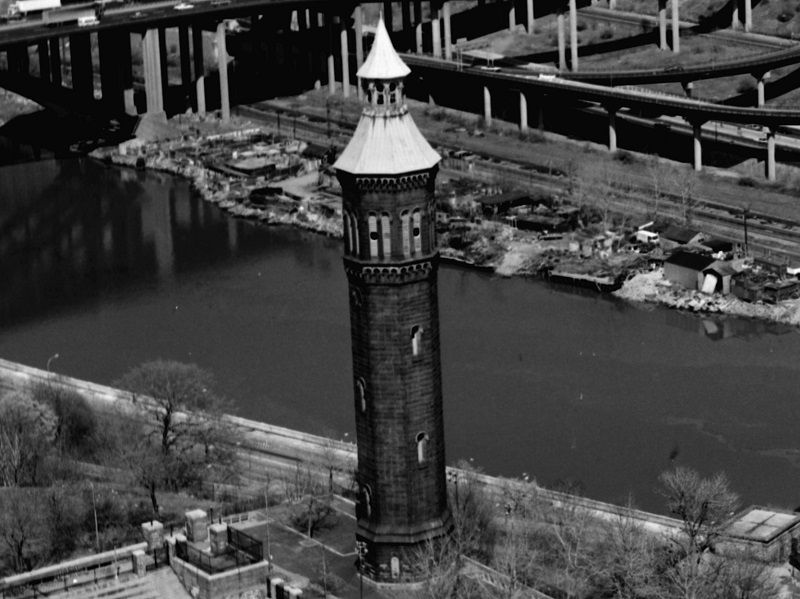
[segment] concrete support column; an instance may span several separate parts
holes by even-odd
[[[489,88],[486,86],[483,87],[484,105],[484,117],[485,125],[488,129],[492,124],[492,117],[491,96]]]
[[[566,58],[566,46],[564,26],[564,13],[563,8],[560,4],[557,10],[557,23],[558,45],[559,66],[559,70],[565,71],[567,69]]]
[[[431,2],[430,6],[431,16],[432,38],[432,55],[436,58],[441,58],[442,54],[440,30],[440,21],[439,6]]]
[[[679,0],[671,0],[672,4],[672,49],[674,53],[680,53],[680,35],[679,12]]]
[[[687,98],[693,98],[693,90],[694,86],[693,81],[682,81],[681,85]]]
[[[205,71],[203,47],[202,28],[199,24],[193,24],[192,29],[192,38],[195,86],[194,105],[194,109],[198,115],[203,116],[206,114],[205,88]]]
[[[702,139],[701,135],[702,131],[702,123],[696,122],[692,123],[693,129],[693,169],[698,172],[702,170]]]
[[[739,6],[739,0],[733,0],[732,16],[731,25],[731,29],[736,30],[740,27]]]
[[[765,82],[770,78],[771,74],[770,72],[766,72],[766,73],[756,76],[757,82],[757,107],[762,108],[765,104]]]
[[[508,13],[508,27],[509,31],[513,31],[516,25],[516,11],[515,0],[508,0],[509,4]]]
[[[69,36],[70,48],[70,62],[72,77],[72,89],[82,97],[87,100],[92,100],[94,96],[93,67],[90,38],[89,33],[77,33]],[[27,50],[24,55],[27,59]]]
[[[752,25],[752,5],[751,0],[744,0],[744,9],[745,15],[744,30],[747,32],[751,31]]]
[[[227,124],[230,120],[230,105],[228,75],[228,58],[226,42],[226,35],[227,25],[224,20],[217,25],[216,32],[217,54],[220,90],[220,108],[222,121]]]
[[[363,8],[359,3],[354,10],[354,23],[356,62],[356,71],[362,66],[364,59],[363,34]],[[362,99],[363,92],[360,83],[360,79],[357,78],[357,94],[359,99]]]
[[[403,51],[409,51],[413,46],[413,39],[412,41],[413,34],[412,29],[413,27],[411,17],[411,4],[410,0],[402,0],[401,5],[401,12],[403,39]]]
[[[769,126],[766,130],[767,152],[765,167],[766,171],[766,176],[769,181],[776,181],[776,162],[775,153],[776,149],[775,136],[775,129]]]
[[[609,0],[609,9],[613,10],[616,9],[616,0]]]
[[[39,69],[39,77],[46,82],[50,82],[50,68],[49,45],[46,39],[38,43],[37,48],[37,54]]]
[[[344,98],[349,98],[350,94],[350,78],[349,55],[347,21],[346,17],[342,16],[340,18],[340,49],[342,68],[342,93]]]
[[[169,71],[168,56],[166,40],[166,28],[158,28],[158,39],[160,63],[160,69],[162,84],[161,84],[165,95],[169,88]]]
[[[444,56],[447,61],[452,60],[452,49],[451,26],[451,4],[446,0],[442,5],[444,37]]]
[[[577,4],[576,0],[569,0],[570,20],[570,47],[571,67],[572,71],[578,71],[578,46],[577,23]]]
[[[421,54],[423,51],[423,40],[422,17],[422,5],[421,0],[414,0],[414,15],[415,47],[416,54]]]
[[[383,16],[384,22],[388,32],[392,34],[393,28],[393,17],[392,0],[383,0]]]
[[[615,107],[606,107],[608,114],[608,147],[610,152],[616,152],[617,150],[616,116],[617,108]]]
[[[49,71],[51,83],[57,86],[61,86],[62,80],[60,42],[59,38],[51,38],[49,41],[49,54],[50,64]]]
[[[123,70],[119,63],[121,51],[120,47],[125,39],[119,37],[119,33],[115,31],[101,30],[98,34],[98,48],[100,64],[100,72],[102,99],[105,109],[114,114],[125,112],[125,104],[123,92]]]
[[[520,128],[520,132],[524,134],[528,132],[528,112],[527,99],[524,92],[520,91],[519,94],[519,102],[520,122],[519,126]]]
[[[526,0],[526,29],[528,34],[532,35],[534,31],[534,4],[533,0]]]
[[[658,12],[659,34],[659,48],[662,50],[667,50],[668,46],[667,37],[667,28],[666,5],[666,0],[658,0]]]
[[[154,29],[147,29],[143,35],[142,44],[143,67],[145,83],[146,107],[146,113],[157,113],[164,111],[163,102],[163,94],[161,70],[161,63],[160,50],[158,40],[158,30]]]
[[[188,25],[180,25],[178,28],[181,83],[185,100],[190,100],[192,93],[191,53],[190,49]]]
[[[334,28],[333,17],[331,13],[326,13],[325,16],[328,42],[327,57],[327,63],[326,67],[328,80],[328,94],[333,96],[336,92],[335,66],[334,45]]]

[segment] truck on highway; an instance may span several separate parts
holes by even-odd
[[[10,20],[21,19],[33,14],[40,14],[46,11],[61,7],[61,0],[17,0],[9,4],[6,17]]]

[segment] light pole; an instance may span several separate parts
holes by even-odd
[[[270,481],[268,474],[264,493],[265,503],[266,529],[266,543],[268,566],[268,575],[272,575],[272,560],[270,540],[269,515],[269,499],[268,494]]]
[[[359,570],[360,594],[360,599],[363,599],[363,566],[364,558],[368,552],[367,544],[363,541],[356,541],[355,546],[358,554]]]
[[[50,372],[51,362],[59,358],[60,354],[59,353],[55,353],[49,357],[46,363],[46,369],[49,374]]]

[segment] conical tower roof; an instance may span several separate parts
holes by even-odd
[[[379,80],[398,79],[407,76],[411,71],[398,55],[393,46],[381,15],[378,23],[372,47],[367,58],[357,73],[358,77],[368,80]]]
[[[334,168],[355,175],[395,175],[430,169],[436,165],[441,159],[437,152],[430,146],[413,121],[402,98],[402,82],[397,81],[410,73],[410,69],[398,55],[393,46],[387,30],[381,17],[377,26],[375,39],[369,55],[358,72],[358,77],[368,83],[371,94],[383,94],[385,101],[381,104],[369,104],[365,107],[353,137],[336,162]],[[386,94],[386,90],[395,87],[395,81],[399,91]]]

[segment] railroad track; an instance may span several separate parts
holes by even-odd
[[[479,180],[501,177],[505,181],[529,191],[564,196],[571,182],[562,169],[529,161],[493,160],[484,156],[468,161],[445,158],[441,166],[446,173]],[[743,212],[741,208],[706,198],[685,199],[676,193],[661,192],[658,202],[658,214],[682,222],[686,214],[690,214],[692,226],[702,229],[710,234],[743,243]],[[800,260],[800,223],[753,210],[748,210],[748,247],[750,252],[771,260],[782,257]],[[651,186],[638,184],[635,180],[622,183],[601,184],[593,186],[593,197],[587,197],[586,202],[620,214],[646,216],[654,211],[655,203]],[[309,115],[299,110],[279,108],[283,116],[280,130],[285,133],[293,128],[306,139],[315,143],[343,145],[348,140],[356,124],[346,119],[330,119],[329,124],[314,115],[308,121]],[[276,107],[268,103],[238,107],[239,114],[277,126]],[[437,135],[429,135],[430,140],[447,153],[457,149],[445,143],[438,143]]]

